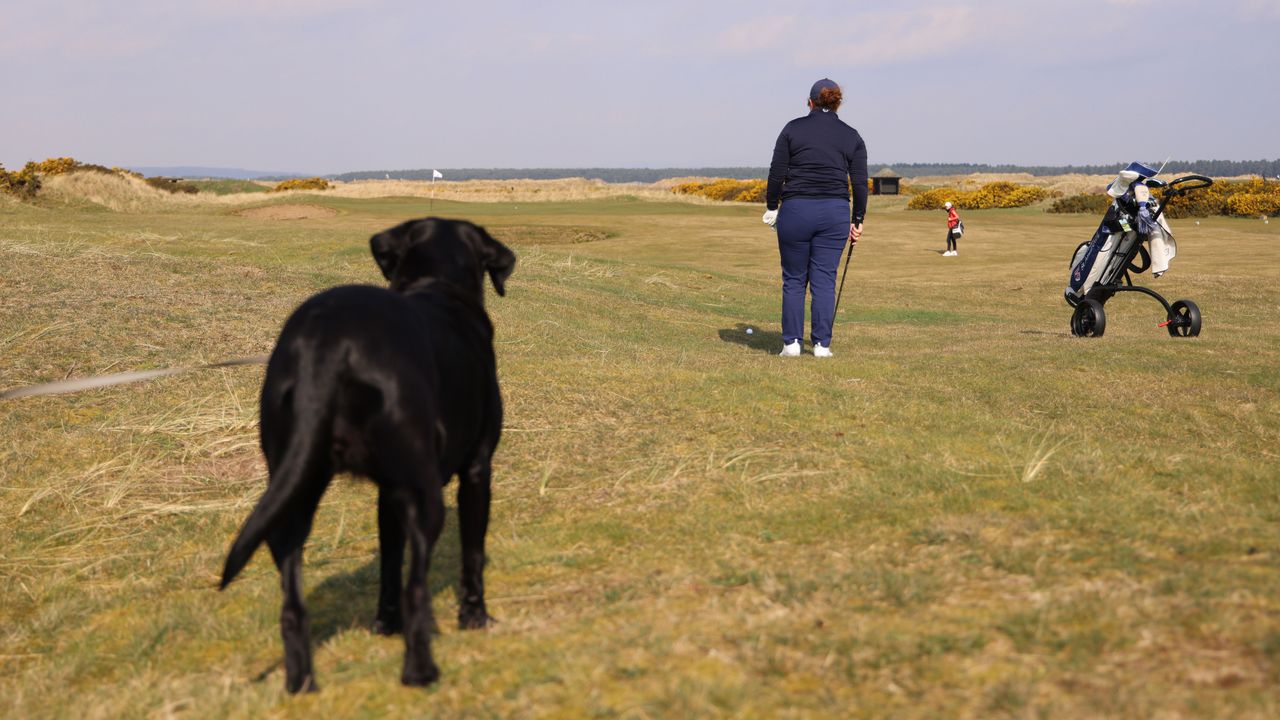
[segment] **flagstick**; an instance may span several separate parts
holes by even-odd
[[[434,197],[435,172],[433,171],[431,186],[431,193],[429,209],[429,215],[433,215]]]

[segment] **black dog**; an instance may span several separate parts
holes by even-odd
[[[444,523],[443,487],[455,473],[459,476],[458,507],[462,554],[460,627],[483,628],[489,620],[484,601],[483,571],[490,504],[491,458],[501,437],[502,411],[493,347],[493,327],[483,305],[485,272],[500,296],[515,264],[515,253],[470,222],[428,218],[402,224],[371,237],[371,251],[391,287],[341,286],[320,293],[305,301],[287,320],[268,363],[260,402],[260,443],[269,468],[269,485],[230,549],[221,580],[222,589],[234,579],[265,539],[281,574],[284,597],[281,619],[288,691],[314,690],[308,622],[301,594],[302,549],[320,499],[335,472],[347,471],[370,477],[378,486],[381,584],[374,630],[391,635],[403,626],[406,646],[402,683],[426,686],[439,676],[428,646],[433,625],[427,582],[430,554]],[[410,550],[410,573],[401,601],[401,566],[407,537]]]

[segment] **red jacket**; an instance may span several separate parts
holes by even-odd
[[[960,220],[958,215],[954,206],[948,210],[947,225],[949,229],[954,229],[959,224]]]

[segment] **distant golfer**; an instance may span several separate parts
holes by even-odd
[[[942,255],[947,256],[958,256],[957,241],[963,232],[963,225],[953,204],[949,201],[944,203],[944,208],[947,212],[947,248]]]
[[[836,296],[836,275],[846,240],[855,244],[862,233],[868,198],[867,150],[859,133],[839,119],[836,113],[843,99],[840,87],[828,78],[813,83],[807,103],[810,113],[787,123],[776,141],[767,182],[765,224],[776,227],[782,268],[782,331],[784,346],[780,355],[786,357],[800,356],[804,321],[806,287],[811,293],[811,341],[815,357],[829,357]],[[850,187],[854,206],[850,215]]]

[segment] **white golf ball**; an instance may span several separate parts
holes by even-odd
[[[747,328],[746,331],[747,334],[753,334],[753,329],[751,328]]]

